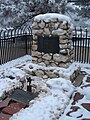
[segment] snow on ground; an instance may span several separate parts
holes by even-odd
[[[55,119],[54,120],[58,119],[60,115],[64,112],[64,110],[68,104],[70,100],[70,98],[69,98],[71,95],[74,89],[74,87],[69,80],[65,81],[67,80],[61,78],[57,78],[55,79],[51,79],[47,81],[47,83],[49,88],[47,92],[44,96],[41,96],[36,100],[30,102],[30,106],[28,108],[24,109],[17,113],[13,115],[13,117],[9,120],[21,120],[19,119],[26,120],[24,119],[29,120],[51,120]],[[24,115],[27,114],[27,116]],[[58,86],[57,84],[58,82]]]
[[[90,87],[86,87],[83,89],[82,89],[79,87],[78,87],[73,95],[72,99],[71,99],[69,104],[62,115],[59,119],[60,120],[89,120],[90,118],[90,111],[84,108],[83,105],[84,104],[90,104],[90,97],[89,90],[90,92]],[[76,101],[76,102],[74,105],[73,102],[75,100],[73,100],[75,93],[79,93],[85,97],[82,97],[82,99]],[[72,107],[76,107],[79,109],[75,111],[74,110],[73,112]]]
[[[49,67],[49,68],[42,66],[41,66],[31,63],[31,57],[29,56],[25,56],[23,57],[22,57],[18,59],[12,61],[0,66],[0,86],[2,86],[0,89],[1,92],[0,97],[1,99],[5,94],[5,93],[17,87],[20,87],[21,86],[21,82],[24,81],[25,81],[25,76],[29,76],[26,74],[28,73],[23,70],[24,69],[28,70],[30,71],[40,69],[56,70],[57,71],[61,74],[65,74],[63,75],[67,77],[67,80],[74,71],[75,70],[78,68],[78,65],[76,65],[72,64],[68,69],[53,67]],[[37,85],[39,90],[42,89],[42,91],[47,91],[48,87],[47,89],[46,84],[44,81],[45,80],[40,80],[40,78],[36,79],[38,78],[35,79],[34,77],[34,80],[32,84],[36,85],[36,87]],[[30,69],[30,65],[32,68],[34,69]],[[20,69],[20,67],[23,67],[23,69]],[[5,83],[5,85],[3,86],[1,85],[3,84]],[[9,78],[14,77],[11,79]],[[4,81],[3,83],[1,82]],[[17,84],[16,82],[17,80]],[[75,69],[72,69],[73,68]]]
[[[27,63],[31,61],[31,56],[30,55],[26,55],[24,56],[19,58],[6,63],[2,65],[0,65],[0,71],[1,71],[12,68],[13,67],[17,65],[20,65],[27,62]]]
[[[42,80],[42,83],[46,89],[47,90],[39,94],[38,98],[35,99],[30,102],[30,106],[28,108],[24,109],[23,109],[19,112],[13,115],[13,117],[9,120],[36,120],[37,117],[37,120],[73,120],[77,120],[76,116],[77,116],[83,112],[84,116],[86,115],[88,117],[90,113],[82,109],[78,110],[76,113],[72,113],[72,116],[74,117],[69,117],[65,114],[69,109],[70,111],[70,106],[72,102],[72,98],[70,101],[70,97],[72,93],[76,91],[82,93],[80,94],[84,94],[86,96],[78,103],[77,103],[80,108],[82,103],[85,101],[90,103],[90,96],[88,92],[90,90],[89,86],[88,88],[83,87],[83,89],[82,89],[79,87],[75,88],[71,83],[70,81],[63,78],[52,78],[54,79],[49,79],[44,82],[44,80]],[[32,63],[31,62],[31,57],[29,56],[25,56],[18,59],[12,61],[0,66],[0,96],[1,98],[4,94],[13,89],[21,86],[19,79],[22,79],[27,73],[20,68],[21,66],[25,69],[26,68],[30,70],[29,67],[30,66],[34,68],[32,69],[41,69],[39,68],[47,69],[46,67],[39,66]],[[80,67],[82,72],[84,71],[84,73],[90,75],[90,64],[86,64],[74,63],[67,69],[61,68],[57,68],[49,67],[48,69],[54,69],[61,73],[62,73],[66,76],[70,76],[73,72],[75,69],[76,71],[78,67]],[[87,80],[87,75],[84,77],[83,82],[82,86],[83,85],[87,85],[86,78]],[[10,79],[10,76],[13,76],[13,79]],[[63,111],[65,113],[62,115]]]
[[[25,72],[15,67],[15,66],[23,64],[30,62],[31,62],[31,56],[26,55],[26,56],[19,58],[15,60],[13,60],[5,64],[1,65],[0,66],[0,101],[5,95],[5,93],[10,92],[8,91],[15,89],[13,88],[17,88],[21,86],[21,82],[18,80],[23,79],[24,79],[24,78],[26,74]],[[10,79],[11,78],[13,79]]]
[[[55,90],[56,89],[57,91],[57,88],[61,90],[59,91],[61,91],[66,95],[69,97],[70,97],[73,92],[74,86],[70,83],[72,82],[63,78],[53,78],[55,79],[51,79],[46,82],[47,86],[48,86],[52,89]]]
[[[86,72],[86,74],[90,75],[90,64],[80,64],[81,71],[82,71]]]
[[[5,94],[3,93],[6,93],[15,88],[19,88],[21,85],[19,81],[15,79],[11,80],[10,78],[6,78],[4,79],[0,79],[0,98],[3,97],[4,97]],[[0,99],[0,100],[1,100],[2,99]]]
[[[88,107],[87,103],[88,104],[90,105],[90,87],[90,82],[87,82],[87,77],[90,76],[90,64],[80,64],[81,70],[82,72],[83,70],[86,74],[84,78],[83,77],[83,82],[81,86],[80,87],[76,87],[76,88],[73,94],[72,99],[71,99],[69,104],[62,115],[59,119],[60,120],[89,120],[90,118],[90,111],[88,111],[90,110],[90,106],[89,107],[89,110],[88,110],[83,107],[83,106],[81,105],[86,104],[86,107]],[[81,100],[78,100],[74,102],[76,103],[72,102],[74,101],[74,97],[75,93],[78,93],[83,96],[81,99],[80,98],[80,96],[76,99],[80,99]],[[76,107],[79,109],[73,112],[72,108],[71,110],[72,106],[75,107]],[[67,115],[68,113],[69,115],[70,116]]]
[[[40,69],[43,70],[54,70],[55,73],[57,71],[60,75],[61,77],[61,73],[63,75],[62,78],[64,75],[65,78],[70,79],[70,77],[73,73],[75,71],[80,67],[80,64],[78,63],[73,63],[68,67],[70,68],[65,69],[67,68],[55,67],[48,67],[37,65],[39,64],[28,63],[27,65],[23,66],[23,69],[31,72],[32,71]],[[31,66],[32,69],[30,69]]]

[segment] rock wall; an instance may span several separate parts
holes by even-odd
[[[40,15],[36,16],[34,20],[32,26],[33,38],[34,42],[33,40],[32,51],[32,61],[33,63],[37,63],[41,65],[48,66],[52,66],[56,67],[56,66],[60,67],[64,67],[66,68],[70,65],[73,55],[72,49],[73,50],[71,45],[72,41],[71,42],[72,36],[72,25],[70,19],[70,18],[66,17],[68,16],[52,13],[53,14],[49,13],[48,14]],[[38,44],[37,39],[38,41],[38,36],[58,36],[59,38],[59,53],[54,53],[56,54],[49,53],[39,52],[38,49]]]

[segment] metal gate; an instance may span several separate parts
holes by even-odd
[[[83,63],[90,63],[90,37],[88,37],[88,33],[87,29],[83,30],[80,26],[80,29],[76,29],[76,26],[75,28],[74,35],[72,40],[73,40],[74,54],[74,61],[77,61]]]
[[[31,54],[32,38],[32,31],[30,27],[31,26],[27,26],[25,27],[16,29],[2,30],[0,32],[0,64],[1,64],[5,63],[9,61],[25,55],[27,54]]]

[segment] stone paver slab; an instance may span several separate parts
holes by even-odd
[[[1,102],[0,103],[0,109],[5,107],[8,106],[8,105],[11,100],[11,98],[7,98]]]
[[[17,112],[21,110],[21,109],[26,107],[26,105],[22,103],[11,103],[11,104],[3,109],[2,112],[6,113],[10,115],[12,115]]]
[[[10,120],[8,119],[12,116],[11,115],[3,114],[5,113],[0,113],[0,120]]]
[[[84,103],[82,104],[81,104],[84,108],[90,112],[90,103]]]
[[[78,92],[76,93],[75,94],[73,98],[73,102],[72,105],[73,105],[77,102],[79,102],[77,101],[81,99],[85,96]]]

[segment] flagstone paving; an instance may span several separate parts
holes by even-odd
[[[73,118],[76,118],[78,120],[90,120],[90,117],[84,115],[87,114],[90,112],[90,97],[86,96],[86,94],[82,91],[84,91],[83,88],[90,88],[90,76],[88,76],[86,82],[87,82],[86,85],[81,85],[80,88],[75,91],[72,96],[71,100],[72,102],[71,101],[67,109],[64,113],[64,116],[68,117],[68,120],[69,120],[70,117],[70,120],[71,120],[72,117],[72,119],[73,120]],[[88,92],[90,92],[89,90]]]
[[[85,117],[84,112],[86,113],[90,112],[90,99],[87,99],[88,95],[87,97],[85,93],[82,92],[84,92],[84,88],[90,88],[90,76],[88,76],[86,82],[86,84],[82,84],[82,85],[77,88],[79,89],[76,89],[76,90],[73,94],[71,98],[71,100],[69,105],[70,106],[65,109],[67,109],[65,113],[64,114],[69,117],[72,118],[72,120],[73,120],[73,117],[76,118],[78,119],[76,120],[90,120],[90,117],[85,116],[87,117]],[[17,99],[15,102],[12,98],[9,97],[5,99],[1,102],[0,103],[0,120],[9,120],[9,119],[13,114],[18,112],[19,111],[23,108],[26,108],[28,106],[25,102],[25,105],[22,101],[20,104],[20,99],[18,103]]]
[[[25,108],[29,106],[29,101],[35,98],[36,96],[36,94],[28,92],[18,89],[17,89],[13,92],[11,92],[13,93],[2,101],[0,103],[0,120],[9,120],[10,117],[14,114],[18,112],[23,108]]]

